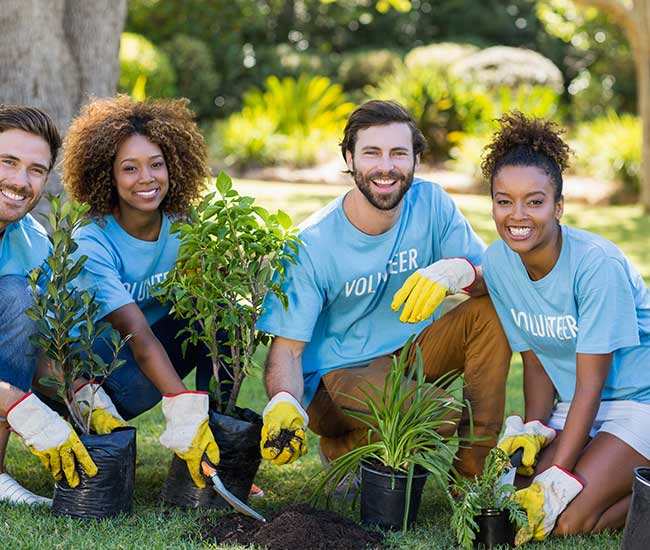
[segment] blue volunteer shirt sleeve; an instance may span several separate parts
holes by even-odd
[[[324,303],[324,295],[318,284],[316,271],[303,243],[299,246],[296,264],[285,262],[285,278],[282,287],[288,298],[288,307],[286,311],[278,297],[272,292],[267,293],[263,306],[263,313],[257,324],[257,329],[273,335],[304,342],[310,342],[313,330]]]
[[[481,265],[486,246],[482,239],[475,234],[468,221],[460,211],[450,196],[444,192],[440,192],[437,206],[436,219],[442,222],[439,227],[442,258],[452,258],[456,257],[467,258],[474,266]]]
[[[87,259],[79,276],[75,281],[75,286],[81,290],[86,290],[91,293],[96,292],[96,297],[101,306],[98,318],[100,319],[123,306],[134,302],[133,298],[122,283],[116,257],[114,257],[109,248],[97,241],[91,235],[81,235],[77,240],[79,247],[75,256],[86,255]]]
[[[576,353],[608,353],[621,348],[640,344],[635,302],[631,287],[621,262],[598,251],[584,257],[584,271],[577,280],[578,334]]]

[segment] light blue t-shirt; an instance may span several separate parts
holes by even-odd
[[[275,295],[268,294],[264,303],[264,312],[257,325],[258,329],[271,334],[308,343],[301,357],[305,387],[303,403],[307,407],[316,392],[321,377],[331,370],[369,364],[372,360],[400,348],[413,333],[418,334],[431,323],[431,319],[415,324],[400,323],[399,315],[390,308],[393,296],[413,271],[446,257],[465,257],[475,264],[480,264],[485,247],[448,195],[439,185],[417,179],[405,195],[399,221],[388,232],[375,236],[367,235],[351,224],[343,210],[343,196],[336,199],[300,225],[299,236],[303,243],[299,248],[296,265],[286,264],[287,279],[283,285],[290,304],[286,312]]]
[[[21,219],[8,225],[5,229],[3,236],[0,242],[0,277],[9,275],[26,276],[32,269],[43,264],[51,252],[51,244],[45,230],[31,215],[28,214]]]
[[[151,295],[151,288],[164,280],[168,272],[172,269],[177,258],[180,241],[176,235],[170,234],[171,223],[168,217],[163,215],[162,225],[158,239],[154,241],[146,241],[135,238],[126,232],[112,216],[105,216],[101,225],[95,221],[81,228],[74,236],[79,246],[75,256],[86,254],[88,258],[82,271],[74,284],[79,288],[91,292],[96,291],[96,297],[101,305],[99,319],[127,304],[134,303],[141,309],[150,325],[161,319],[170,309],[169,304],[162,304],[156,297]]]
[[[576,353],[591,354],[613,353],[610,371],[602,393],[602,400],[630,400],[650,404],[650,294],[641,276],[617,246],[602,237],[572,227],[562,226],[562,249],[556,265],[545,277],[534,282],[530,279],[519,256],[500,240],[492,244],[485,254],[483,269],[489,292],[513,351],[534,350],[556,388],[560,401],[569,402],[573,399],[576,377]]]

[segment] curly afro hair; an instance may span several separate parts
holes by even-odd
[[[493,136],[492,141],[483,149],[483,159],[481,167],[485,179],[489,181],[491,195],[493,186],[493,179],[504,166],[533,166],[542,170],[550,177],[554,192],[555,201],[561,200],[563,184],[562,173],[568,166],[571,150],[562,138],[563,130],[559,129],[555,123],[551,121],[532,118],[528,118],[520,112],[505,113],[498,121],[500,128]]]
[[[125,139],[135,134],[143,135],[162,149],[169,175],[169,189],[160,206],[163,213],[175,216],[185,215],[191,203],[198,199],[209,175],[207,160],[207,146],[194,120],[186,99],[154,99],[136,103],[124,94],[111,98],[97,99],[84,106],[79,114],[72,122],[64,142],[63,168],[62,173],[65,189],[74,199],[90,203],[92,215],[101,217],[112,213],[118,203],[113,170],[113,164],[118,148]]]

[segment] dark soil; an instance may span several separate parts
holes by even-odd
[[[264,443],[264,448],[272,447],[281,450],[288,446],[296,434],[293,430],[281,429],[277,438],[268,440]]]
[[[367,531],[352,521],[332,512],[315,509],[305,504],[291,506],[267,517],[267,523],[263,524],[251,518],[238,514],[222,516],[215,520],[206,516],[199,520],[203,538],[223,544],[257,545],[270,550],[304,549],[317,550],[380,550],[384,548],[382,543],[383,535],[375,531]]]

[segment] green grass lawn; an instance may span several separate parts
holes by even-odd
[[[185,549],[218,548],[199,540],[196,519],[205,512],[171,509],[160,504],[158,497],[172,455],[158,444],[158,438],[163,429],[162,412],[158,406],[133,422],[138,429],[138,461],[133,515],[119,519],[97,522],[54,517],[46,510],[0,505],[0,549],[142,549],[153,550],[165,548]],[[600,234],[616,242],[633,261],[648,281],[650,277],[650,249],[647,245],[650,223],[638,207],[588,207],[569,203],[565,208],[565,222]],[[265,497],[252,503],[261,513],[269,513],[296,501],[305,500],[311,488],[304,485],[319,468],[315,436],[310,434],[308,454],[295,464],[281,468],[263,463],[256,481],[267,492]],[[441,492],[429,481],[426,487],[416,529],[406,534],[390,534],[387,539],[393,549],[450,549],[456,547],[449,526],[450,513]],[[286,185],[237,181],[236,186],[241,193],[257,196],[260,203],[269,208],[283,208],[298,222],[339,194],[345,191],[344,187],[309,185]],[[7,469],[22,484],[40,494],[51,494],[53,484],[49,475],[17,438],[12,436],[8,450]],[[489,198],[480,196],[455,196],[457,203],[479,234],[489,243],[496,238],[491,219]],[[620,533],[552,540],[528,545],[540,549],[612,549],[620,547]],[[514,357],[509,379],[506,414],[523,412],[522,371],[519,356]],[[261,412],[266,400],[259,371],[245,381],[241,404]],[[210,512],[216,522],[220,514]],[[263,362],[263,352],[257,358]]]

